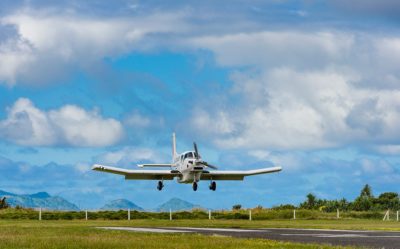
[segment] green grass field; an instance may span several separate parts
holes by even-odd
[[[305,248],[355,248],[353,247],[334,247],[326,245],[288,243],[257,239],[245,239],[216,236],[209,236],[194,234],[161,234],[141,233],[122,231],[107,231],[94,228],[98,226],[126,226],[149,227],[176,226],[215,227],[267,228],[272,227],[330,228],[345,229],[400,230],[400,223],[392,221],[388,222],[365,220],[345,220],[341,221],[329,220],[284,220],[262,221],[227,220],[143,220],[121,221],[106,221],[102,220],[90,221],[79,220],[65,221],[0,220],[0,248],[84,248],[208,248]]]

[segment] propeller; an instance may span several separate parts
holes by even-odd
[[[197,145],[194,141],[193,146],[194,144],[195,158],[195,159],[199,159],[199,155]]]
[[[217,167],[210,164],[204,161],[200,160],[200,156],[199,156],[197,144],[194,141],[193,146],[194,144],[195,157],[196,161],[196,165],[199,164],[201,164],[207,167],[214,169],[218,169]]]
[[[219,169],[215,166],[207,163],[208,162],[202,161],[201,164],[205,165],[205,166],[216,170]]]

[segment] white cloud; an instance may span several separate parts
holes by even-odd
[[[195,129],[198,129],[205,133],[214,134],[228,134],[234,132],[235,128],[231,118],[229,118],[227,113],[221,110],[211,116],[211,115],[204,110],[199,109],[194,111],[194,116],[191,120],[192,124],[193,124]]]
[[[89,172],[91,169],[91,165],[87,163],[82,162],[78,162],[75,166],[75,169],[80,172],[83,173]]]
[[[396,128],[400,120],[400,91],[357,88],[351,83],[356,77],[332,70],[318,71],[299,71],[287,68],[277,68],[256,75],[252,72],[237,74],[232,78],[235,82],[232,90],[235,94],[242,89],[241,96],[246,100],[228,110],[222,109],[226,113],[222,118],[219,114],[221,110],[216,108],[203,115],[202,122],[194,122],[194,126],[199,132],[212,129],[214,133],[213,140],[219,146],[225,148],[246,148],[255,149],[259,148],[274,149],[309,149],[335,147],[355,143],[394,143],[400,135],[400,130]],[[222,124],[230,129],[223,131],[217,128],[216,124]]]
[[[93,64],[101,62],[106,57],[112,57],[136,50],[146,50],[154,45],[150,37],[145,42],[143,39],[152,35],[178,33],[188,28],[183,20],[184,14],[180,12],[172,13],[156,13],[144,16],[125,18],[116,17],[112,18],[88,17],[74,15],[54,13],[43,11],[34,12],[29,10],[25,10],[0,18],[0,25],[13,25],[18,35],[0,44],[0,82],[4,82],[9,85],[13,85],[19,80],[30,82],[35,81],[39,82],[49,80],[51,73],[60,75],[73,66],[85,69],[90,68]]]
[[[16,83],[17,73],[21,73],[25,69],[34,62],[35,59],[30,45],[20,39],[15,40],[13,39],[9,39],[4,42],[0,44],[0,83],[4,82],[8,85],[12,85]]]
[[[400,43],[397,37],[381,37],[360,33],[325,31],[292,31],[266,31],[225,35],[206,36],[190,39],[191,45],[214,51],[217,63],[222,66],[239,67],[246,67],[230,74],[233,86],[227,93],[236,100],[239,96],[241,101],[227,102],[213,108],[198,108],[205,111],[199,118],[194,111],[192,122],[196,130],[212,137],[215,144],[223,148],[276,149],[313,149],[337,147],[355,144],[372,145],[397,145],[400,132],[396,127],[400,121],[400,90],[398,86],[400,76],[396,67],[400,61]],[[230,129],[221,130],[217,127],[222,124]]]
[[[95,161],[102,164],[106,164],[123,166],[128,167],[135,167],[139,163],[143,162],[164,163],[168,163],[169,158],[165,154],[156,152],[157,151],[147,148],[124,147],[120,150],[109,152],[103,154],[98,156]]]
[[[382,154],[391,155],[400,155],[400,145],[377,145],[379,146],[374,146],[373,149],[378,152]]]
[[[4,120],[0,121],[0,135],[6,139],[20,145],[35,146],[65,145],[74,146],[104,146],[111,145],[119,141],[123,134],[123,128],[119,121],[110,118],[106,119],[101,116],[96,110],[91,111],[87,111],[77,106],[71,105],[67,105],[55,110],[46,111],[38,109],[29,99],[21,98],[16,101],[12,107],[8,109],[8,117]]]
[[[164,125],[165,121],[163,117],[151,117],[147,115],[141,114],[138,110],[134,110],[127,115],[126,116],[123,121],[124,125],[127,126],[138,129],[141,128],[160,127]]]
[[[322,32],[273,31],[264,31],[260,32],[232,34],[220,36],[213,36],[195,37],[189,41],[194,46],[210,50],[214,52],[218,63],[225,66],[246,66],[250,65],[257,66],[289,66],[306,67],[324,64],[346,57],[347,53],[354,43],[354,35],[344,33]]]

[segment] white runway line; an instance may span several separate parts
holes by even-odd
[[[191,231],[179,230],[173,230],[154,228],[145,228],[127,227],[97,227],[95,228],[110,230],[130,231],[139,232],[144,232],[163,233],[187,233]]]
[[[288,233],[284,233],[286,234],[281,234],[279,235],[286,236],[305,236],[325,238],[369,238],[400,238],[400,235],[396,236],[397,235],[376,235],[356,234],[315,234],[307,233],[309,234]]]
[[[177,229],[186,229],[198,231],[206,231],[229,232],[267,232],[267,230],[257,230],[241,229],[237,229],[231,228],[233,229],[227,228],[204,228],[186,227],[172,227],[170,228]]]
[[[319,231],[324,232],[322,231],[332,232],[336,232],[353,233],[355,232],[360,233],[374,233],[378,232],[391,233],[399,233],[399,231],[395,231],[377,230],[350,230],[332,229],[321,229],[303,228],[267,228],[270,230],[287,230],[306,231]]]
[[[286,236],[300,236],[315,237],[328,238],[333,237],[331,238],[351,237],[369,237],[371,236],[356,234],[302,234],[294,233],[290,234],[288,233],[284,233],[286,234],[281,234],[279,235]]]

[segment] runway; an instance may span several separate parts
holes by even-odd
[[[119,230],[137,232],[170,233],[196,233],[208,235],[218,235],[243,238],[258,238],[282,241],[305,243],[316,243],[323,244],[360,246],[370,248],[399,249],[400,247],[400,232],[368,231],[340,230],[314,229],[297,229],[279,228],[257,229],[216,228],[175,227],[146,228],[134,227],[98,227],[98,228],[110,230]]]

